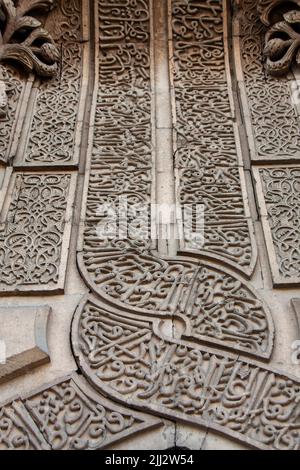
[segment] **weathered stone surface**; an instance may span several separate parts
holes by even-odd
[[[0,267],[1,271],[0,288],[0,293],[13,292],[44,291],[63,292],[72,217],[72,205],[75,191],[76,175],[68,173],[47,173],[14,173],[11,180],[1,218],[0,235]]]
[[[59,48],[58,75],[47,80],[24,72],[24,66],[0,64],[0,81],[3,85],[0,100],[0,286],[3,314],[0,331],[13,333],[15,365],[23,367],[22,357],[33,364],[26,351],[34,351],[35,360],[42,349],[29,334],[17,340],[19,329],[34,331],[34,323],[26,322],[27,312],[36,312],[41,304],[52,310],[47,333],[51,361],[0,384],[0,394],[4,402],[0,412],[0,448],[53,449],[145,449],[171,449],[177,446],[194,449],[299,449],[299,328],[297,318],[299,291],[298,205],[299,114],[299,71],[291,67],[286,77],[276,78],[269,72],[286,69],[296,59],[298,27],[297,1],[287,2],[283,13],[281,1],[117,0],[58,0],[54,9],[46,14],[33,15]],[[103,203],[120,211],[117,236],[106,236],[101,231],[111,220],[103,214]],[[38,4],[40,0],[14,2],[16,7]],[[281,34],[295,27],[289,44]],[[14,48],[29,34],[25,29],[16,39]],[[267,15],[267,5],[279,7],[276,14]],[[203,220],[195,212],[200,204],[204,209]],[[161,215],[154,204],[168,206]],[[190,237],[200,219],[201,231]],[[129,217],[123,216],[125,196]],[[186,222],[184,208],[193,216]],[[290,48],[286,58],[283,44]],[[4,14],[0,9],[2,30]]]
[[[256,178],[260,209],[265,237],[269,256],[269,260],[275,286],[276,285],[300,284],[300,212],[299,208],[300,202],[300,167],[292,166],[263,167],[253,170]]]
[[[262,449],[272,448],[279,449],[299,449],[299,419],[296,412],[300,395],[300,381],[231,354],[226,354],[192,343],[183,332],[182,340],[172,339],[172,331],[169,337],[162,332],[163,319],[160,323],[152,319],[128,314],[110,313],[92,299],[88,299],[78,310],[74,320],[72,336],[75,354],[82,370],[101,392],[115,397],[122,402],[150,412],[159,413],[171,419],[178,419],[223,432],[241,441]]]
[[[292,102],[290,84],[288,78],[277,79],[269,75],[265,70],[263,56],[264,33],[265,29],[259,17],[256,0],[241,0],[235,22],[234,39],[237,76],[244,113],[246,117],[245,123],[252,161],[293,160],[300,158],[300,139],[298,114]]]
[[[0,406],[0,450],[48,450],[49,447],[19,398],[12,402]]]
[[[59,52],[54,43],[49,33],[41,27],[41,22],[31,14],[38,9],[43,10],[52,8],[54,4],[54,0],[24,0],[16,2],[12,0],[2,0],[1,5],[0,31],[1,33],[0,56],[0,61],[15,61],[28,72],[34,71],[43,76],[52,76],[57,73],[58,68],[57,63],[59,56]]]
[[[47,341],[47,328],[50,312],[50,308],[46,306],[36,307],[0,307],[0,334],[1,354],[0,377],[0,383],[11,379],[16,376],[27,372],[31,369],[46,363],[50,360]]]
[[[122,440],[128,436],[160,425],[160,419],[152,418],[141,413],[127,410],[90,391],[83,381],[74,375],[71,377],[56,383],[25,399],[25,405],[44,434],[46,439],[54,450],[96,450],[107,446],[118,440]]]

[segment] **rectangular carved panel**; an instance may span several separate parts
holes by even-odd
[[[29,102],[26,124],[23,129],[21,142],[17,153],[16,166],[72,166],[78,164],[79,150],[83,117],[83,112],[86,94],[85,52],[89,45],[84,43],[82,29],[82,16],[85,2],[80,0],[60,0],[59,4],[49,15],[46,21],[46,26],[61,53],[58,75],[50,80],[36,80],[33,89]]]
[[[246,122],[247,132],[249,140],[251,159],[262,162],[276,160],[294,160],[300,158],[300,146],[299,119],[292,101],[291,85],[288,78],[282,77],[279,80],[266,72],[263,53],[265,30],[257,12],[257,0],[240,0],[234,35],[234,40],[236,56],[236,70]]]
[[[300,283],[300,166],[286,166],[284,167],[262,167],[254,169],[264,232],[273,280],[275,285],[296,284]]]
[[[34,291],[63,291],[70,233],[73,199],[76,179],[76,175],[58,173],[52,174],[42,173],[19,173],[13,175],[7,193],[1,216],[0,235],[0,293]]]
[[[174,113],[176,170],[177,174],[177,191],[178,201],[181,205],[188,204],[192,205],[203,204],[205,209],[205,242],[203,248],[206,252],[223,257],[232,264],[239,267],[250,276],[255,262],[252,231],[246,193],[239,139],[233,102],[228,57],[227,29],[224,27],[226,14],[223,3],[216,0],[209,2],[195,2],[192,7],[184,0],[176,0],[170,3],[172,7],[172,19],[173,49],[171,55],[173,74],[172,79],[175,91]],[[199,241],[185,240],[183,249],[188,251],[199,249]]]

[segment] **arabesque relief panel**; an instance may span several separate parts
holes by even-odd
[[[299,263],[298,168],[300,128],[293,90],[297,87],[296,53],[288,64],[273,41],[278,17],[291,24],[290,12],[272,14],[272,1],[186,0],[23,0],[0,2],[0,30],[4,39],[0,45],[0,295],[0,310],[6,326],[0,329],[0,449],[94,450],[112,448],[176,447],[185,440],[186,447],[208,448],[215,447],[300,450],[300,422],[299,418],[300,376],[297,358]],[[190,239],[184,229],[194,232],[198,219],[185,220],[184,207],[193,214],[199,205],[204,209],[201,236]],[[4,357],[7,338],[16,340],[10,352],[15,368],[12,374]],[[16,16],[32,25],[13,35],[11,27]],[[161,217],[156,207],[163,203],[175,207],[175,216]],[[13,317],[20,318],[24,309],[24,317],[13,331]],[[16,342],[24,327],[25,341]]]

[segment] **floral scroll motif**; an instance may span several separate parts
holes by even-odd
[[[261,15],[261,20],[268,28],[265,38],[265,45],[264,54],[266,58],[266,68],[269,73],[275,75],[282,75],[287,73],[294,61],[300,65],[300,0],[293,0],[285,1],[286,0],[260,1],[257,8]]]
[[[58,67],[57,62],[59,57],[59,53],[50,34],[42,26],[40,21],[33,16],[28,15],[37,10],[44,11],[53,8],[54,4],[54,0],[23,0],[18,2],[16,7],[12,0],[1,0],[0,5],[0,61],[11,61],[16,62],[22,66],[27,72],[35,72],[39,75],[45,77],[50,77],[55,75]]]

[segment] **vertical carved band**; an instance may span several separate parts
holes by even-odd
[[[300,281],[300,177],[300,167],[283,166],[281,167],[261,167],[254,170],[256,176],[264,233],[268,251],[274,284],[278,286],[288,284],[298,284]]]
[[[243,106],[247,116],[249,111],[249,118],[246,122],[248,132],[251,157],[253,161],[266,161],[290,159],[298,159],[300,155],[300,145],[299,122],[292,102],[290,86],[288,80],[284,78],[278,79],[272,77],[265,71],[263,55],[264,33],[264,27],[260,20],[257,10],[257,2],[253,0],[241,0],[238,16],[238,26],[235,31],[236,69],[239,82]]]
[[[232,264],[241,268],[244,273],[251,274],[255,263],[255,250],[252,234],[253,229],[250,220],[249,209],[246,205],[245,183],[240,152],[240,145],[232,99],[228,59],[228,41],[226,23],[226,5],[218,0],[194,3],[181,0],[169,1],[172,6],[173,45],[172,58],[174,73],[172,79],[175,89],[175,123],[176,135],[175,150],[178,181],[178,199],[181,204],[203,204],[205,213],[205,241],[203,250],[223,257]],[[185,250],[197,250],[197,245],[186,241],[184,245]]]

